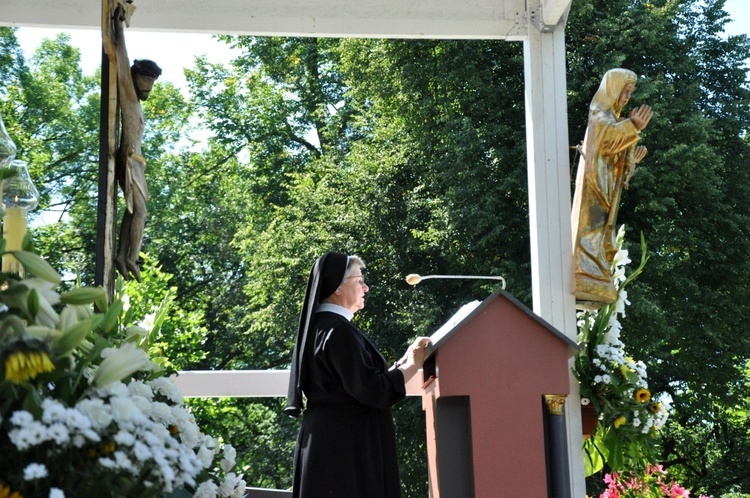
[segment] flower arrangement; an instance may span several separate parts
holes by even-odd
[[[668,481],[667,472],[662,465],[656,465],[648,464],[642,477],[632,472],[622,473],[614,472],[605,475],[604,480],[607,487],[599,498],[690,498],[690,492],[673,480]],[[710,498],[701,494],[699,498]]]
[[[126,497],[242,497],[246,483],[232,471],[236,455],[233,447],[202,433],[183,403],[183,398],[165,372],[147,354],[149,341],[157,334],[168,308],[164,302],[147,321],[136,324],[119,280],[116,295],[110,303],[103,288],[78,287],[60,294],[55,290],[62,277],[43,259],[29,250],[12,252],[32,277],[23,279],[17,274],[0,273],[0,464],[0,498]],[[0,240],[0,252],[4,251],[4,241]]]
[[[622,248],[625,231],[623,225],[618,232],[617,239],[618,249],[613,261],[612,278],[618,292],[618,300],[597,310],[585,310],[578,313],[578,339],[582,347],[575,359],[573,372],[580,384],[581,401],[582,405],[592,404],[599,420],[591,437],[584,441],[586,475],[590,475],[602,469],[605,463],[613,470],[628,468],[642,468],[646,462],[655,461],[656,439],[657,431],[666,423],[669,411],[668,397],[653,396],[648,387],[646,365],[641,361],[636,361],[627,354],[621,338],[622,327],[619,318],[625,315],[625,308],[628,303],[626,286],[641,273],[647,261],[645,240],[641,237],[642,257],[639,265],[629,276],[625,276],[625,268],[630,262],[627,250]]]

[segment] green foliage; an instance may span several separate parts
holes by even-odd
[[[134,312],[168,294],[174,300],[155,340],[167,366],[177,369],[255,369],[287,368],[309,265],[329,248],[361,255],[368,264],[368,301],[356,321],[388,358],[397,358],[413,337],[430,333],[465,302],[488,295],[493,287],[478,281],[429,281],[411,288],[402,280],[407,273],[497,274],[506,277],[509,291],[528,305],[531,297],[522,45],[501,41],[408,40],[222,37],[242,54],[226,67],[201,58],[187,74],[191,95],[188,103],[173,87],[158,82],[144,109],[147,122],[144,153],[148,160],[149,211],[144,248],[147,269],[143,286],[128,287]],[[583,139],[588,106],[604,71],[620,65],[641,75],[630,105],[652,104],[656,115],[641,137],[650,153],[637,169],[620,207],[619,221],[649,240],[649,269],[629,289],[630,305],[622,333],[634,356],[649,361],[649,389],[671,394],[674,410],[662,441],[662,462],[682,484],[715,495],[750,490],[742,465],[750,456],[744,368],[750,354],[745,318],[749,313],[750,266],[745,244],[749,221],[750,171],[747,131],[750,100],[746,67],[750,46],[746,37],[723,37],[722,28],[727,21],[722,0],[583,0],[572,3],[566,30],[570,145]],[[0,106],[7,126],[43,195],[41,210],[61,209],[61,222],[34,229],[37,246],[67,280],[91,281],[98,146],[97,79],[79,74],[78,55],[63,38],[49,41],[28,62],[22,57],[12,28],[0,28]],[[237,459],[251,471],[250,485],[289,488],[296,421],[279,416],[280,400],[190,400],[210,429],[241,447]],[[421,409],[409,400],[395,410],[405,497],[426,496]],[[187,140],[192,116],[213,132],[205,143]],[[634,259],[641,257],[638,246],[630,248]]]

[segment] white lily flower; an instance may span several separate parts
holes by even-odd
[[[615,255],[613,259],[615,267],[622,267],[631,263],[628,250],[620,248]]]
[[[55,328],[59,320],[59,318],[53,307],[60,302],[59,294],[54,290],[57,284],[38,278],[28,278],[16,285],[22,285],[30,289],[34,289],[39,297],[39,310],[35,319],[34,324],[51,328]],[[17,296],[15,306],[26,310],[26,295]]]
[[[117,382],[137,371],[150,365],[150,359],[147,353],[131,342],[127,342],[118,349],[113,350],[104,360],[98,368],[93,380],[92,384],[98,387],[106,386],[112,383]]]

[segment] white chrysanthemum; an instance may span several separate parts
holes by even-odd
[[[128,456],[124,451],[115,451],[113,455],[116,467],[126,471],[133,475],[138,475],[139,470],[133,463]]]
[[[61,489],[55,487],[51,487],[53,488],[50,488],[49,498],[65,498],[65,494],[64,493]]]
[[[204,468],[208,468],[211,464],[213,460],[214,454],[213,450],[208,448],[204,445],[200,447],[197,453],[197,456],[201,463]]]
[[[191,448],[196,447],[201,441],[201,433],[192,415],[188,411],[183,408],[175,405],[172,409],[172,415],[174,422],[178,429],[182,443]]]
[[[140,441],[136,441],[133,445],[133,454],[138,461],[144,462],[152,458],[152,452],[149,446]]]
[[[150,416],[152,409],[152,402],[148,399],[142,396],[138,395],[133,395],[129,398],[138,409],[140,411],[146,416]]]
[[[70,433],[67,426],[61,423],[54,423],[47,428],[48,434],[47,438],[52,441],[59,445],[64,445],[70,441]]]
[[[137,423],[141,423],[145,418],[143,414],[131,400],[130,398],[120,397],[114,397],[109,400],[112,411],[112,417],[121,428],[131,427]]]
[[[233,473],[228,473],[225,477],[223,482],[219,487],[219,496],[223,497],[232,498],[236,497],[241,498],[244,494],[246,486],[246,482]]]
[[[220,462],[220,466],[224,472],[228,472],[235,466],[236,462],[236,451],[233,446],[229,444],[225,444],[223,448],[223,452],[224,456]]]
[[[137,396],[141,396],[149,400],[153,400],[153,391],[150,385],[142,381],[138,380],[134,380],[129,383],[127,387],[131,395]]]
[[[175,422],[173,417],[171,407],[165,403],[159,402],[153,402],[151,405],[151,418],[156,421],[166,425],[170,425]]]
[[[92,427],[97,430],[102,430],[109,426],[112,421],[111,407],[102,400],[97,398],[87,398],[80,401],[76,404],[76,409],[90,420]]]
[[[124,446],[133,446],[136,441],[135,435],[131,433],[126,431],[120,430],[113,438],[115,442],[119,445]]]
[[[62,421],[66,419],[66,407],[58,401],[52,398],[45,398],[42,402],[41,406],[43,411],[42,416],[42,421],[47,424]]]
[[[184,398],[174,383],[169,379],[165,377],[159,377],[150,382],[154,391],[164,396],[169,400],[176,404],[181,405],[184,403]]]
[[[211,450],[215,456],[220,451],[220,447],[216,439],[209,435],[203,435],[202,438],[201,444]]]
[[[31,447],[36,446],[46,441],[46,428],[41,422],[33,421],[31,423],[27,423],[22,427],[11,430],[8,434],[10,440],[19,450],[23,451]]]
[[[210,481],[205,481],[200,484],[192,498],[217,498],[218,486],[214,482]]]
[[[16,410],[11,416],[9,420],[14,425],[18,427],[23,427],[30,424],[34,422],[33,415],[29,412],[25,410]]]
[[[124,383],[120,381],[116,381],[96,388],[96,392],[99,397],[104,398],[115,396],[118,397],[130,397],[130,392],[128,386]],[[107,348],[111,351],[117,351],[113,348]]]
[[[45,465],[40,463],[31,463],[24,468],[24,480],[29,481],[40,479],[47,477],[48,473],[47,469]]]
[[[162,479],[165,485],[165,490],[168,492],[172,492],[174,485],[175,473],[171,465],[171,462],[163,455],[157,453],[154,455],[154,459],[157,465],[158,470],[161,474]]]

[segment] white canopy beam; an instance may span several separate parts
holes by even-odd
[[[370,0],[366,2],[353,0],[210,0],[135,1],[136,9],[131,30],[246,34],[255,35],[412,38],[470,38],[520,40],[526,36],[526,0],[468,0],[460,2],[453,0]],[[100,29],[100,8],[98,0],[3,0],[0,9],[0,26],[37,26],[84,29]],[[571,0],[546,0],[543,7],[543,23],[557,27]]]
[[[533,311],[573,340],[577,340],[575,299],[571,292],[572,270],[572,245],[570,215],[571,210],[566,87],[565,39],[563,25],[568,12],[566,8],[561,18],[561,26],[553,27],[533,22],[524,41],[526,129],[527,133],[527,157],[529,192]],[[580,399],[578,382],[570,372],[570,391],[565,408],[571,487],[569,497],[586,497],[583,465]],[[542,7],[531,5],[529,17],[532,21]]]

